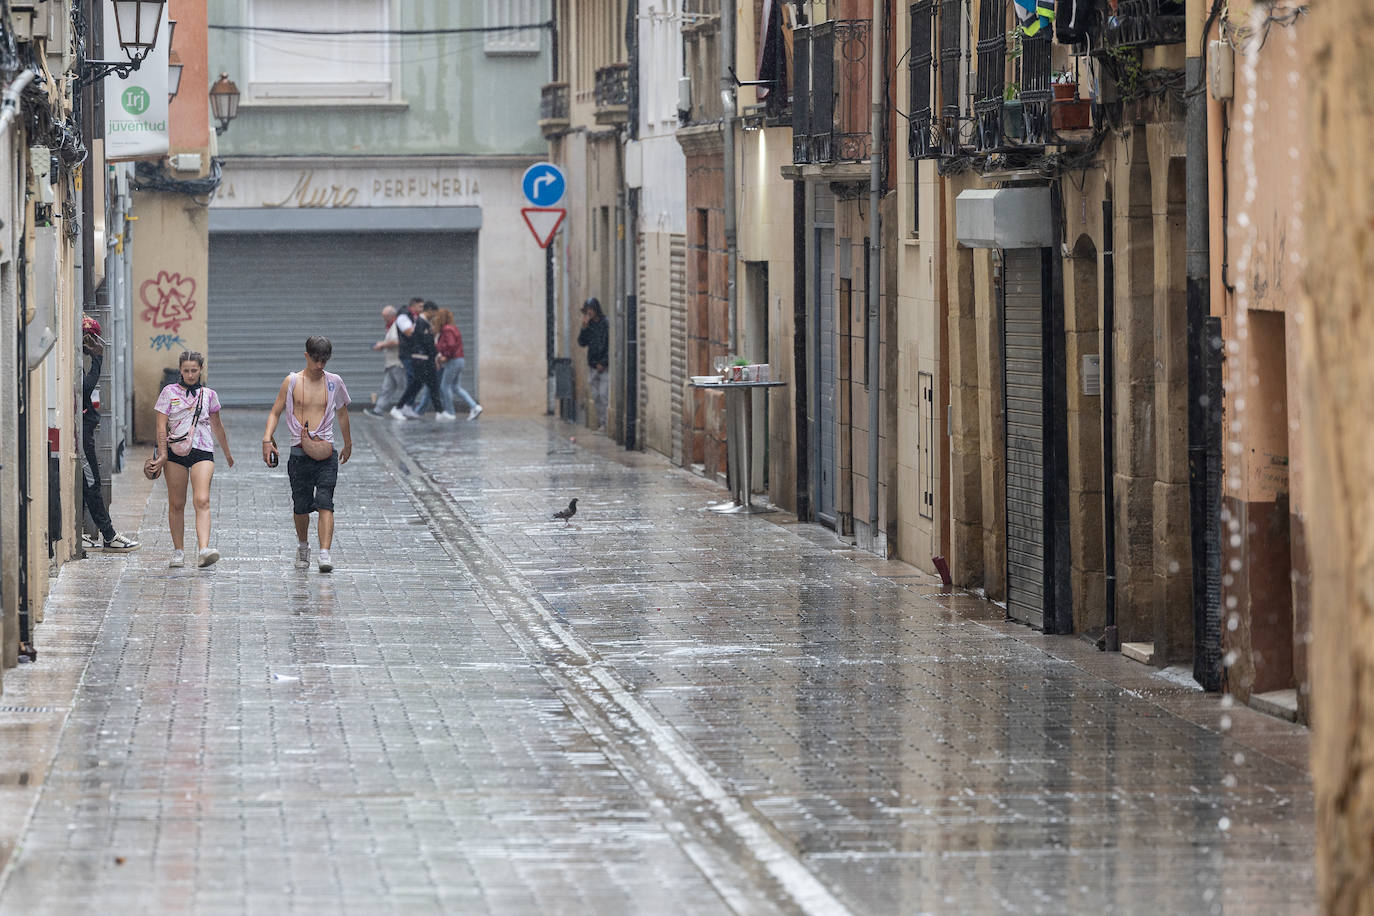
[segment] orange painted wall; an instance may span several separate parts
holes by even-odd
[[[180,57],[184,67],[178,94],[170,102],[170,151],[174,154],[180,152],[204,152],[210,145],[209,89],[207,4],[202,0],[170,0],[169,17],[177,22],[172,48]]]

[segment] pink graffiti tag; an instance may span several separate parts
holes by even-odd
[[[140,296],[145,307],[141,314],[141,318],[155,327],[169,329],[174,333],[179,331],[182,324],[191,320],[197,303],[194,298],[196,287],[196,279],[160,270],[157,278],[145,281],[140,288]]]

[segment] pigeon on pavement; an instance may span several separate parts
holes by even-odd
[[[578,498],[573,498],[566,509],[554,513],[553,518],[565,520],[565,526],[568,524],[570,519],[576,514]]]

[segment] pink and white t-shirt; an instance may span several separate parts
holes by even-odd
[[[341,376],[325,370],[324,375],[327,392],[327,403],[322,421],[315,430],[311,431],[312,438],[334,442],[335,415],[338,410],[346,407],[352,402]],[[292,445],[300,445],[302,433],[302,425],[294,412],[294,389],[302,374],[298,372],[289,374],[286,394],[285,417]]]
[[[155,411],[167,416],[167,427],[169,441],[190,432],[190,448],[214,452],[214,439],[210,421],[211,415],[220,411],[221,404],[215,391],[202,386],[195,394],[190,394],[182,384],[173,383],[163,388],[155,404]],[[199,400],[201,411],[194,430],[189,429]]]

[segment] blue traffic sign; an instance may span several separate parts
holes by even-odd
[[[542,208],[555,206],[563,197],[566,189],[566,181],[563,173],[556,165],[546,162],[533,165],[526,170],[522,179],[522,191],[531,205]]]

